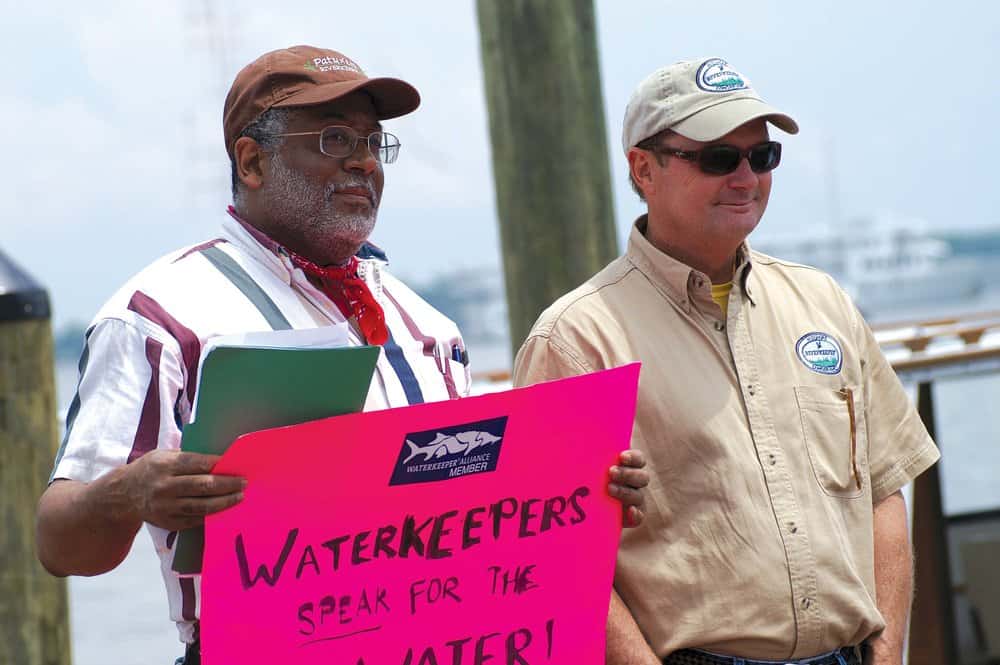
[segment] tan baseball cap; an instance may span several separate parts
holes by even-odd
[[[419,106],[421,96],[413,86],[397,78],[369,78],[353,60],[336,51],[303,45],[268,52],[242,69],[237,75],[227,96],[224,107],[223,126],[227,152],[232,156],[233,145],[242,131],[265,111],[273,107],[289,107],[310,106],[328,103],[358,90],[364,90],[372,97],[379,120],[401,116],[411,112]]]
[[[714,141],[749,121],[762,118],[788,133],[798,133],[798,126],[794,119],[766,104],[752,88],[748,79],[734,69],[723,58],[711,57],[679,62],[659,69],[642,81],[633,93],[626,109],[623,124],[623,148],[626,154],[631,147],[665,129],[670,129],[685,137],[699,141]]]

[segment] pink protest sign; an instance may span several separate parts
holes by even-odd
[[[207,519],[202,585],[201,635],[204,664],[263,663],[374,665],[603,664],[605,627],[621,520],[621,506],[606,494],[607,470],[630,442],[639,367],[635,365],[492,395],[333,418],[245,435],[235,442],[216,467],[216,473],[244,475],[249,481],[242,504]]]

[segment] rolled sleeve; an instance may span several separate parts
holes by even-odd
[[[901,383],[884,355],[867,325],[862,322],[863,346],[866,350],[866,402],[869,449],[869,461],[873,503],[878,503],[913,480],[937,461],[941,456]]]
[[[88,332],[77,391],[67,416],[66,431],[49,481],[62,478],[90,482],[124,464],[145,444],[148,448],[179,446],[180,430],[173,413],[173,407],[183,381],[181,366],[171,339],[158,339],[124,320],[108,318],[98,321]]]

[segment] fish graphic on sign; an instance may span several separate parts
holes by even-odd
[[[445,426],[404,434],[400,443],[399,453],[393,468],[389,484],[396,485],[447,480],[480,473],[488,473],[496,470],[503,443],[507,421],[507,415],[494,418]]]
[[[500,441],[502,437],[494,436],[488,432],[478,431],[466,431],[450,435],[446,435],[439,432],[434,440],[425,446],[419,446],[406,438],[406,443],[410,449],[410,454],[404,461],[404,465],[419,455],[423,455],[423,461],[457,454],[467,455],[474,450]]]

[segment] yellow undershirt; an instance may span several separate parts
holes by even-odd
[[[727,312],[729,295],[731,291],[733,283],[731,281],[720,284],[711,284],[711,297],[719,306],[722,309],[724,316],[728,316]]]

